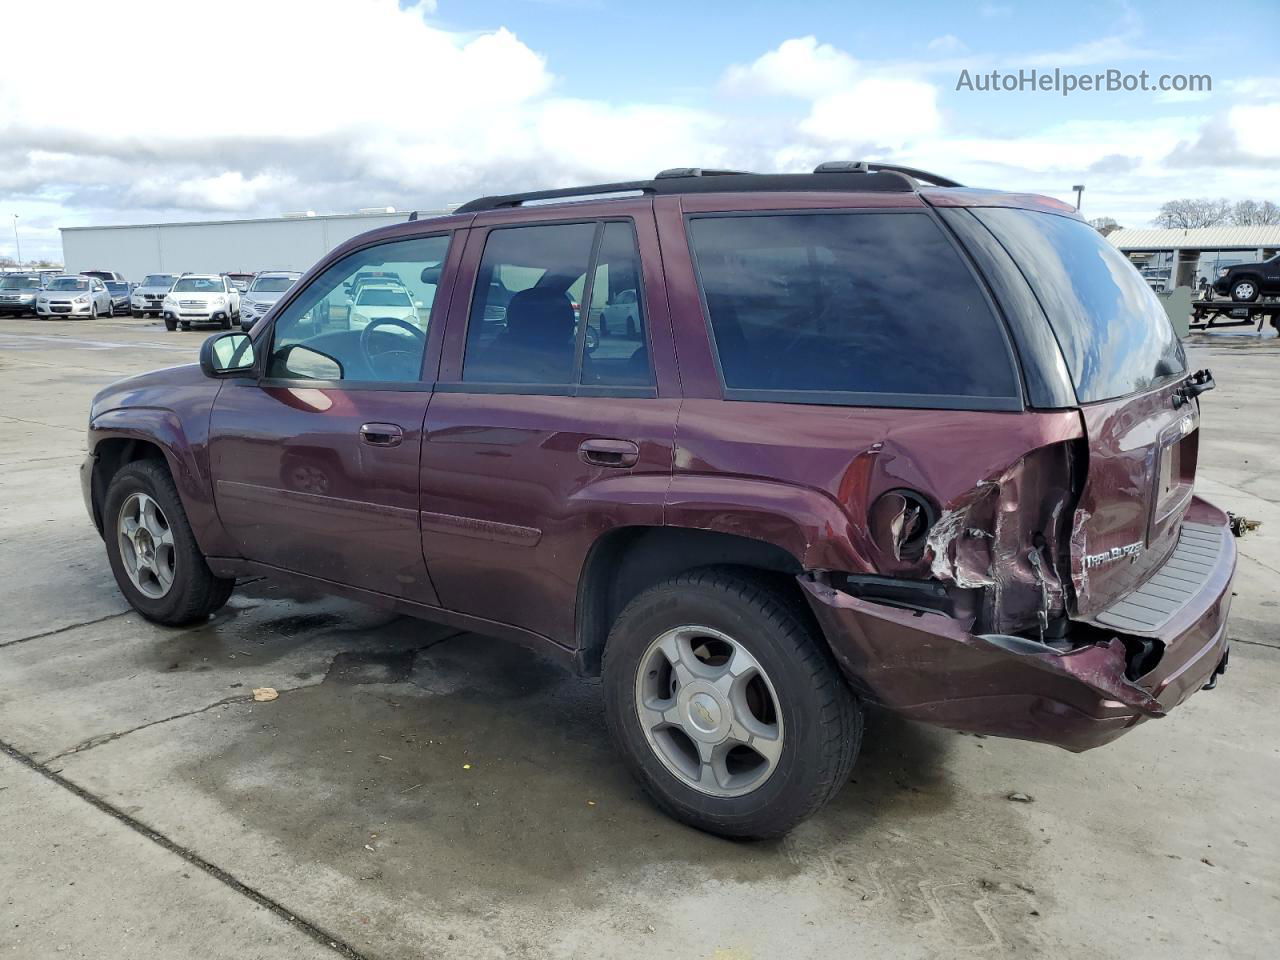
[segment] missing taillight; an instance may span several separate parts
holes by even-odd
[[[911,563],[923,558],[930,530],[937,519],[937,510],[924,495],[908,489],[895,489],[882,494],[873,504],[869,512],[870,533],[877,546],[896,560]]]

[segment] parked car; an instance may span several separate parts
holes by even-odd
[[[240,325],[246,332],[283,296],[301,276],[299,272],[285,271],[266,271],[256,274],[241,299],[240,308]]]
[[[122,281],[125,279],[120,272],[104,270],[90,270],[79,273],[83,276],[94,277],[103,281]]]
[[[14,274],[5,274],[0,280],[0,315],[35,315],[37,295],[44,285],[43,278],[38,274]]]
[[[133,317],[142,317],[161,316],[163,311],[163,302],[179,275],[166,273],[147,274],[142,281],[132,291],[130,301],[130,312]]]
[[[131,292],[137,286],[126,281],[104,281],[111,296],[112,307],[111,315],[130,312]]]
[[[599,320],[599,328],[601,336],[621,335],[635,337],[639,328],[639,307],[636,290],[632,289],[625,289],[618,292],[615,298],[606,303],[600,311]]]
[[[193,324],[218,323],[226,330],[239,320],[240,295],[228,278],[223,275],[184,274],[175,281],[173,286],[162,302],[162,314],[167,331],[173,331],[180,327],[185,331]]]
[[[229,272],[223,274],[232,284],[238,292],[243,293],[247,290],[255,275],[254,273],[238,272]]]
[[[368,232],[328,253],[252,332],[211,336],[195,364],[132,377],[102,390],[92,403],[83,493],[122,593],[145,618],[174,626],[202,620],[226,601],[238,576],[265,575],[531,645],[602,683],[605,718],[622,757],[662,808],[693,826],[731,836],[778,836],[845,788],[863,735],[861,704],[876,703],[921,722],[1087,750],[1170,711],[1224,670],[1235,550],[1226,513],[1194,494],[1201,395],[1214,384],[1207,371],[1192,373],[1169,320],[1138,272],[1065,203],[1023,194],[973,190],[910,168],[835,163],[806,175],[733,175],[682,169],[632,183],[481,198],[448,215]],[[387,316],[351,330],[315,323],[315,310],[364,269],[417,275],[435,294],[427,333]],[[636,289],[638,343],[615,356],[591,356],[571,302],[596,303],[596,283],[612,297]],[[495,277],[504,278],[505,326],[486,324]]]
[[[110,316],[112,312],[111,295],[102,279],[85,275],[65,275],[53,279],[36,297],[36,310],[38,315],[44,317],[63,316],[96,319],[100,316]]]
[[[1257,300],[1261,296],[1280,296],[1280,253],[1262,262],[1244,263],[1219,269],[1217,279],[1214,284],[1215,291],[1221,294],[1230,296],[1233,301],[1250,302]]]
[[[385,323],[388,332],[401,329],[406,325],[411,325],[419,330],[425,330],[425,326],[420,318],[412,298],[403,284],[389,284],[365,283],[359,287],[350,307],[348,324],[350,328],[364,330],[373,319],[391,318],[399,323]]]

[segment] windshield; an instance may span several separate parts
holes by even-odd
[[[39,288],[40,282],[38,277],[6,277],[0,283],[0,289],[5,289],[9,290],[18,289],[28,289]]]
[[[365,306],[384,306],[407,307],[412,305],[410,299],[403,291],[390,289],[378,289],[366,289],[359,294],[358,305]]]
[[[129,286],[127,282],[119,281],[107,281],[106,284],[107,288],[113,293],[125,293],[129,291]]]
[[[1144,390],[1186,371],[1186,356],[1170,321],[1154,292],[1131,262],[1088,224],[1068,217],[1016,209],[988,208],[973,210],[1009,252],[1037,296],[1060,343],[1080,401],[1084,403],[1120,397]]]
[[[295,282],[294,278],[280,277],[263,277],[254,281],[249,292],[254,293],[282,293],[288,290]]]
[[[80,291],[89,289],[89,280],[75,277],[56,278],[49,284],[47,289],[53,291]]]
[[[188,277],[179,279],[171,289],[175,292],[224,293],[224,287],[222,279]]]
[[[151,287],[168,287],[172,285],[175,279],[174,275],[165,274],[147,275],[142,282],[142,286]]]

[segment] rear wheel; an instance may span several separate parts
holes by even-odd
[[[103,509],[104,536],[114,577],[128,602],[146,618],[166,625],[177,626],[202,620],[225,604],[234,586],[234,580],[214,577],[196,543],[172,479],[164,465],[150,459],[129,464],[117,473],[109,485]]]
[[[824,641],[809,624],[806,612],[762,579],[727,568],[708,568],[680,576],[644,591],[627,606],[612,628],[604,654],[604,688],[608,724],[633,773],[662,809],[699,829],[731,837],[762,838],[782,835],[823,806],[847,781],[861,739],[862,719],[858,704],[841,676]]]
[[[1256,300],[1259,295],[1259,289],[1255,281],[1248,279],[1242,279],[1234,283],[1231,289],[1231,296],[1234,301],[1241,302],[1250,302]]]

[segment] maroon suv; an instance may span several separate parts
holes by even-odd
[[[247,574],[289,578],[375,605],[530,644],[603,681],[608,721],[622,754],[658,803],[683,821],[729,836],[776,836],[819,808],[847,781],[861,738],[863,701],[947,727],[1089,749],[1168,711],[1223,670],[1234,550],[1225,513],[1193,495],[1200,393],[1214,385],[1206,370],[1192,375],[1169,321],[1139,273],[1066,205],[1046,198],[969,189],[912,169],[840,162],[806,175],[752,175],[683,168],[643,181],[480,199],[447,216],[386,227],[352,239],[317,263],[250,332],[211,337],[195,364],[134,377],[103,390],[93,402],[83,490],[123,593],[150,620],[178,625],[209,616]],[[631,323],[603,319],[623,304]]]

